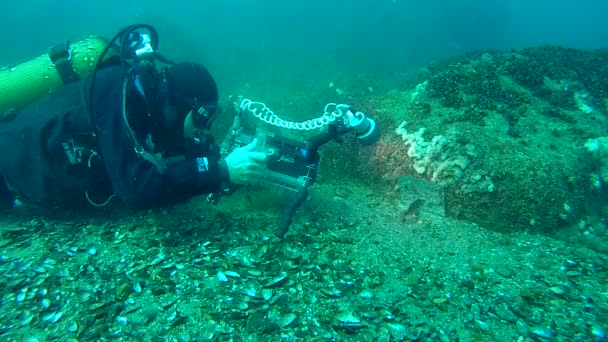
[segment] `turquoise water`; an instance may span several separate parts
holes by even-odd
[[[75,40],[86,34],[112,35],[120,27],[137,22],[145,22],[155,25],[161,33],[165,50],[178,58],[196,56],[212,65],[223,74],[238,73],[255,69],[267,70],[271,65],[282,64],[299,69],[332,62],[356,70],[384,70],[392,72],[411,70],[438,58],[461,53],[469,49],[514,48],[540,44],[560,44],[575,47],[602,47],[606,45],[608,32],[603,23],[607,5],[588,0],[571,5],[558,1],[538,0],[495,1],[491,3],[471,0],[454,2],[434,0],[421,3],[410,1],[310,1],[305,3],[280,1],[183,1],[176,5],[166,1],[107,1],[89,4],[59,1],[42,1],[29,0],[17,2],[4,1],[1,5],[0,37],[6,45],[0,58],[0,65],[36,55],[50,46],[67,39]]]
[[[243,188],[212,206],[203,195],[174,206],[147,210],[125,210],[118,201],[85,213],[68,207],[50,211],[27,208],[4,210],[0,216],[0,341],[579,341],[606,341],[608,308],[608,28],[603,24],[608,5],[588,0],[566,5],[558,1],[330,1],[221,1],[65,3],[29,0],[0,4],[1,65],[18,66],[19,62],[45,53],[51,45],[96,34],[111,37],[124,25],[149,23],[159,31],[161,52],[174,60],[192,60],[205,64],[218,80],[223,113],[212,130],[219,142],[227,135],[239,97],[263,102],[285,120],[301,121],[321,116],[327,102],[347,103],[376,121],[383,135],[374,146],[365,146],[351,135],[323,146],[319,175],[283,240],[273,234],[286,206],[296,194],[267,184]],[[246,119],[254,126],[304,143],[312,133],[266,126],[248,113]]]

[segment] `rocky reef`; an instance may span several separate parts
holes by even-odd
[[[486,52],[473,54],[428,66],[410,84],[368,101],[366,107],[374,109],[386,134],[372,153],[370,167],[374,172],[378,184],[388,183],[396,186],[399,176],[412,176],[439,182],[445,187],[446,207],[448,215],[473,221],[490,229],[553,232],[587,220],[597,221],[603,216],[597,204],[606,200],[606,189],[602,179],[603,166],[598,153],[594,156],[585,145],[605,135],[608,122],[606,103],[608,92],[608,52],[601,50],[586,51],[548,46],[504,52]],[[438,172],[450,177],[437,177]]]

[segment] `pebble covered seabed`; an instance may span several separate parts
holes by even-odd
[[[394,201],[376,189],[348,184],[319,183],[313,187],[313,196],[298,212],[288,237],[281,241],[273,235],[280,213],[276,194],[256,191],[238,193],[214,207],[202,198],[168,209],[128,213],[117,211],[57,218],[57,214],[5,214],[0,223],[0,341],[603,341],[608,327],[608,257],[574,244],[524,232],[504,234],[448,218],[428,216],[404,218],[396,208]]]

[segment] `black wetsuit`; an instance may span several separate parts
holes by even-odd
[[[149,208],[171,204],[185,200],[195,195],[219,191],[228,177],[227,167],[216,153],[209,152],[206,148],[184,151],[185,159],[169,164],[165,172],[161,174],[156,166],[140,157],[135,151],[133,143],[127,132],[122,113],[122,77],[119,67],[109,66],[97,72],[95,84],[95,97],[93,113],[88,113],[88,99],[90,81],[66,86],[47,98],[18,111],[15,121],[0,124],[0,172],[9,190],[18,196],[22,202],[49,207],[87,203],[85,192],[93,202],[103,202],[114,193],[127,205],[134,208]],[[137,131],[140,141],[145,141],[148,132]]]

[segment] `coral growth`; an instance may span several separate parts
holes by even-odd
[[[593,213],[583,203],[597,199],[597,189],[603,187],[608,177],[608,165],[603,161],[608,160],[597,137],[603,137],[608,126],[608,51],[563,49],[555,47],[539,47],[502,53],[482,52],[431,65],[402,91],[395,90],[373,105],[379,113],[385,113],[393,119],[391,131],[401,138],[402,151],[390,153],[386,145],[377,151],[386,157],[385,178],[395,179],[397,173],[428,179],[445,186],[447,213],[496,229],[531,229],[539,231],[555,231]],[[407,129],[405,124],[394,130],[402,121],[408,121]],[[585,142],[593,154],[586,153]],[[384,140],[394,145],[394,140]]]
[[[464,171],[469,164],[469,159],[461,154],[458,147],[454,142],[442,135],[437,135],[428,141],[424,138],[425,128],[421,128],[414,133],[408,132],[406,128],[407,122],[404,122],[394,131],[401,136],[407,149],[407,156],[413,161],[412,166],[417,173],[423,175],[431,180],[447,184],[452,184],[463,176]]]

